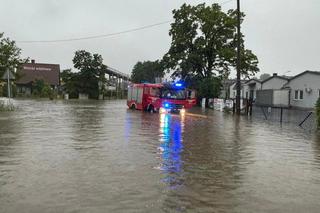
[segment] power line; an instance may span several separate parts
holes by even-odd
[[[140,27],[127,30],[113,33],[98,35],[84,37],[74,38],[65,39],[49,40],[27,40],[17,41],[15,42],[22,43],[49,43],[66,42],[77,41],[81,40],[85,40],[101,38],[109,37],[123,34],[133,32],[158,26],[166,24],[172,21],[173,20],[168,20],[166,21],[157,23]]]
[[[18,43],[51,43],[68,42],[84,40],[96,39],[101,38],[111,37],[114,36],[128,33],[142,30],[146,29],[151,28],[169,23],[173,21],[173,19],[171,20],[169,20],[153,24],[147,25],[144,26],[131,29],[113,33],[97,35],[89,36],[85,37],[71,38],[65,39],[47,40],[27,40],[15,41]],[[221,3],[220,4],[220,5],[224,5],[233,1],[235,0],[228,0]]]

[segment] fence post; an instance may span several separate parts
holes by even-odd
[[[282,123],[283,119],[283,108],[281,106],[280,111],[280,123]]]
[[[235,106],[234,99],[232,99],[233,103],[233,114],[235,114]]]

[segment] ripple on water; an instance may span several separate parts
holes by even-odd
[[[194,212],[318,212],[320,192],[320,137],[295,127],[246,119],[211,111],[204,111],[194,108],[189,116],[151,114],[127,110],[124,101],[46,101],[18,100],[19,111],[0,114],[0,204],[3,212],[17,212],[23,209],[28,212]],[[200,114],[206,116],[194,116]]]

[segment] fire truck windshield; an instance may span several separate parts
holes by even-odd
[[[175,89],[163,88],[161,92],[161,96],[162,98],[171,99],[177,99],[181,100],[186,99],[186,95],[185,90],[181,89],[177,90]]]

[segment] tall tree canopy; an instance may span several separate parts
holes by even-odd
[[[107,66],[103,64],[103,60],[101,55],[97,54],[91,54],[91,53],[84,50],[79,50],[78,52],[77,50],[73,59],[74,67],[80,71],[76,77],[77,79],[78,92],[88,94],[90,98],[97,98],[99,94],[99,92],[101,92],[99,88],[99,81],[103,83],[106,81],[105,77],[105,73]],[[69,72],[64,73],[67,75],[68,73]],[[70,71],[69,74],[70,76]]]
[[[260,75],[260,80],[263,81],[269,78],[270,76],[271,78],[271,75],[267,73],[264,73]]]
[[[4,73],[6,69],[10,68],[19,67],[20,64],[28,61],[28,59],[22,59],[21,56],[21,49],[17,47],[15,41],[10,40],[10,38],[8,38],[4,37],[4,33],[0,33],[0,79]]]
[[[153,61],[137,62],[132,70],[131,81],[135,83],[147,82],[154,83],[156,77],[163,77],[164,75],[164,70],[161,63],[157,60],[158,61]]]
[[[237,34],[236,25],[237,27],[236,11],[230,10],[227,12],[223,12],[218,4],[213,4],[207,7],[204,3],[194,6],[184,4],[177,10],[173,11],[175,21],[171,24],[171,28],[169,34],[172,38],[171,46],[169,50],[163,58],[163,62],[167,70],[173,70],[173,76],[185,79],[192,78],[201,79],[210,78],[216,75],[229,75],[230,71],[236,67],[236,60]],[[243,34],[241,37],[241,67],[242,75],[247,76],[253,75],[260,70],[258,68],[258,58],[249,50],[244,48]],[[243,21],[244,14],[241,14]]]

